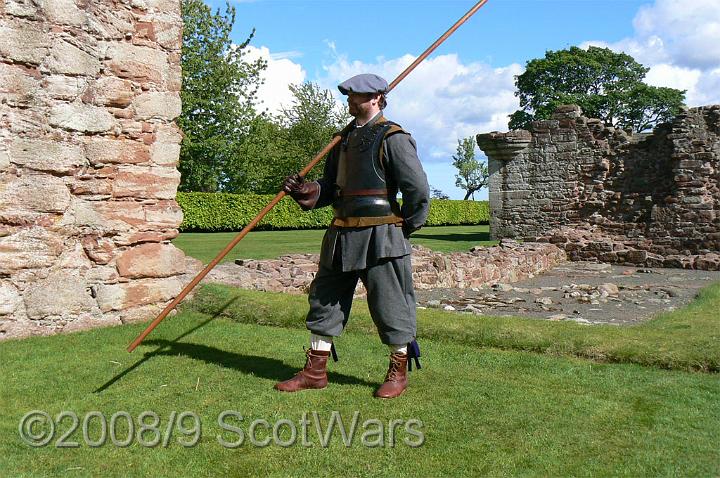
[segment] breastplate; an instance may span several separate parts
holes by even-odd
[[[388,187],[385,169],[380,159],[380,152],[385,134],[391,127],[393,123],[383,122],[356,129],[348,134],[341,143],[338,164],[338,171],[336,181],[336,198],[333,204],[335,218],[381,217],[393,215],[397,209],[397,203],[394,195],[389,197]]]

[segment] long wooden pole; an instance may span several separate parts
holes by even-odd
[[[232,241],[185,287],[175,299],[171,301],[143,332],[128,346],[128,352],[132,352],[150,333],[222,259],[243,239],[286,194],[284,191],[280,191]],[[399,83],[456,30],[484,5],[489,0],[480,0],[461,18],[428,48],[396,78],[390,83],[387,92],[391,90]],[[325,157],[340,140],[340,136],[335,136],[332,141],[315,156],[298,175],[305,177],[308,173],[321,159]]]

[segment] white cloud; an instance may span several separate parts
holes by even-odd
[[[290,50],[292,51],[287,51],[274,53],[270,53],[270,58],[273,60],[279,60],[286,59],[299,58],[303,56],[302,52],[294,50]]]
[[[663,48],[676,65],[704,70],[720,64],[720,5],[717,0],[656,0],[655,4],[642,6],[638,12],[633,22],[637,38],[644,39],[656,36],[662,39]]]
[[[633,20],[634,36],[614,43],[599,41],[589,41],[579,46],[585,47],[591,45],[608,47],[616,51],[623,51],[634,57],[637,61],[650,68],[645,81],[655,86],[664,86],[687,90],[686,103],[691,106],[699,106],[720,102],[720,3],[716,0],[656,0],[655,4],[642,6]]]
[[[289,105],[292,100],[292,95],[288,88],[289,84],[297,84],[305,81],[306,73],[300,64],[290,60],[302,55],[298,52],[289,52],[271,53],[267,47],[262,47],[247,46],[247,61],[253,61],[258,58],[262,58],[267,61],[267,68],[263,73],[264,84],[259,88],[258,97],[261,102],[258,106],[259,111],[267,110],[272,113],[279,112],[281,105]]]

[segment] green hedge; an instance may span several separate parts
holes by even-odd
[[[212,193],[186,192],[177,194],[177,200],[184,213],[183,223],[179,226],[181,231],[213,232],[222,231],[239,231],[246,225],[273,199],[272,195]],[[332,208],[328,207],[305,212],[289,197],[285,197],[265,216],[255,229],[303,229],[326,228],[332,219]],[[432,200],[427,226],[442,225],[487,224],[489,220],[489,209],[487,201],[437,200]]]

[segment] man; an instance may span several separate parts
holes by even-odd
[[[384,381],[374,395],[380,398],[395,398],[407,388],[407,371],[414,359],[419,369],[419,349],[415,340],[416,332],[415,301],[408,236],[423,225],[427,217],[429,204],[429,185],[417,155],[415,142],[407,132],[382,116],[388,83],[380,77],[371,73],[353,76],[337,87],[347,98],[349,113],[356,119],[341,132],[342,140],[328,155],[322,178],[314,182],[305,182],[298,174],[286,178],[282,188],[305,210],[333,205],[334,218],[323,239],[318,273],[311,284],[309,294],[310,309],[305,323],[312,333],[305,368],[290,379],[274,385],[277,390],[291,392],[312,388],[324,388],[327,384],[326,365],[330,352],[337,361],[332,339],[341,334],[347,322],[358,278],[365,284],[369,309],[382,341],[390,347],[390,365]],[[396,200],[398,191],[402,193],[402,208]]]

